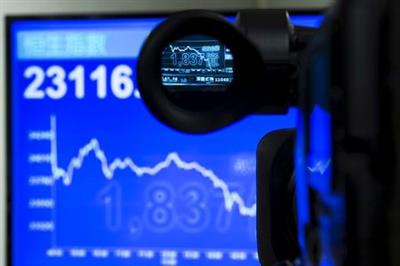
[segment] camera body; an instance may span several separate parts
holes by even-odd
[[[400,4],[395,0],[378,1],[372,0],[341,1],[327,12],[324,24],[320,30],[293,27],[284,10],[243,11],[238,14],[235,27],[217,14],[204,11],[188,11],[173,16],[157,28],[149,37],[142,51],[138,67],[139,88],[144,101],[155,116],[167,125],[185,132],[204,133],[220,129],[237,121],[250,114],[283,114],[291,107],[298,107],[298,121],[296,130],[287,130],[271,133],[261,140],[257,154],[257,225],[259,255],[262,265],[272,265],[283,262],[305,265],[399,265],[400,221],[400,173],[399,168],[400,135],[398,131],[400,98]],[[167,47],[171,48],[178,41],[190,42],[199,38],[217,41],[216,47],[226,50],[212,66],[225,65],[220,69],[212,69],[209,57],[203,57],[204,61],[209,63],[207,71],[225,75],[224,84],[210,83],[196,84],[189,82],[197,68],[181,66],[186,79],[178,80],[164,71],[163,58]]]

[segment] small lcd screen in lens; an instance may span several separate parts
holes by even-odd
[[[219,41],[210,37],[202,35],[191,35],[176,41],[167,46],[162,53],[161,66],[161,74],[162,84],[169,89],[174,90],[192,90],[223,91],[227,89],[233,81],[234,75],[234,69],[233,56],[229,48]]]

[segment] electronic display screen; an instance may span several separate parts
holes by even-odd
[[[166,47],[162,53],[161,66],[162,84],[169,89],[180,90],[184,90],[203,89],[220,91],[228,88],[232,82],[234,77],[234,59],[230,49],[221,42],[208,36],[200,35],[192,35],[175,41]]]
[[[274,130],[295,127],[295,110],[284,116],[253,116],[223,130],[208,135],[194,136],[176,132],[157,121],[148,111],[141,100],[135,77],[137,58],[141,45],[152,29],[165,18],[159,17],[132,18],[30,19],[14,18],[9,22],[8,65],[9,120],[10,209],[9,254],[13,266],[41,266],[136,265],[141,266],[164,265],[259,265],[256,247],[256,194],[255,153],[258,142],[265,134]],[[295,23],[315,26],[320,16],[293,17]]]

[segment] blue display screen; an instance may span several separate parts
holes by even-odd
[[[10,48],[9,85],[11,126],[10,130],[11,166],[10,179],[11,207],[10,255],[13,266],[134,265],[142,266],[161,265],[259,265],[256,247],[256,203],[255,153],[258,142],[265,134],[277,129],[295,127],[295,110],[284,116],[253,116],[219,132],[202,136],[195,136],[179,133],[158,122],[148,111],[141,100],[135,77],[137,58],[141,46],[147,35],[163,18],[111,19],[67,19],[33,20],[15,19],[10,24]],[[296,21],[301,24],[301,17]]]

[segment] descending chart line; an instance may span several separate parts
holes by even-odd
[[[185,161],[175,152],[169,153],[164,160],[151,167],[147,166],[139,166],[134,162],[132,158],[127,157],[123,159],[117,157],[110,163],[104,151],[101,147],[99,141],[95,138],[91,139],[87,144],[80,148],[76,156],[72,158],[65,169],[59,166],[58,161],[57,123],[56,116],[50,116],[50,124],[51,128],[49,137],[51,142],[50,160],[52,175],[55,181],[61,180],[66,187],[72,184],[75,172],[82,167],[86,157],[93,153],[100,162],[102,172],[107,179],[113,179],[116,170],[121,170],[130,169],[137,177],[150,176],[154,176],[173,165],[182,170],[189,171],[195,171],[208,180],[213,184],[214,188],[221,190],[224,200],[226,211],[231,212],[236,205],[240,214],[244,216],[255,217],[256,213],[256,203],[248,207],[242,197],[236,192],[230,191],[228,185],[211,170],[194,161],[190,162]]]
[[[183,53],[189,51],[193,52],[199,56],[202,61],[206,62],[207,65],[210,70],[213,69],[210,58],[205,57],[203,53],[194,48],[193,48],[190,46],[186,46],[185,48],[175,47],[171,45],[169,45],[170,49],[172,53],[176,53],[177,51],[181,53]]]

